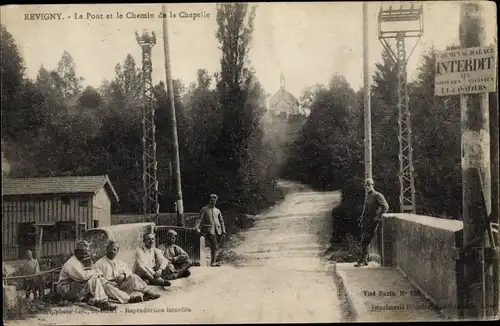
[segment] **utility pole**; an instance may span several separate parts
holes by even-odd
[[[167,20],[168,12],[165,4],[162,5],[163,17],[163,30],[164,46],[165,64],[167,88],[167,92],[170,104],[172,135],[172,142],[173,144],[172,149],[174,157],[173,160],[173,175],[175,180],[176,196],[176,200],[175,204],[177,216],[177,225],[180,226],[185,227],[184,211],[182,193],[182,189],[180,165],[179,149],[176,118],[174,98],[174,93],[171,72],[170,58],[168,38],[168,31]]]
[[[496,224],[496,231],[497,235],[495,245],[496,249],[499,247],[500,231],[500,212],[499,214],[500,206],[499,201],[500,197],[499,190],[499,168],[500,164],[499,159],[499,126],[498,122],[499,116],[499,100],[497,91],[493,100],[495,101],[495,105],[490,105],[490,145],[491,167],[491,177],[492,181],[491,188],[491,198],[492,202],[491,215],[491,222]],[[497,317],[499,313],[500,285],[500,277],[499,264],[496,262],[493,266],[493,315]],[[496,83],[498,86],[498,74],[496,77]],[[495,37],[495,44],[492,44],[496,47],[497,41]]]
[[[364,81],[364,116],[365,156],[365,179],[372,179],[372,150],[371,127],[371,118],[370,95],[370,81],[368,61],[369,56],[368,39],[368,15],[367,10],[368,3],[363,1],[363,59]]]
[[[493,265],[497,265],[498,261],[491,265],[493,256],[490,220],[491,206],[491,188],[489,116],[489,96],[487,92],[478,94],[460,94],[461,113],[462,183],[463,223],[464,221],[463,235],[464,273],[465,305],[463,313],[466,319],[484,319],[491,316],[491,307],[493,272]],[[461,47],[466,48],[486,46],[482,6],[480,2],[461,3],[459,32]]]
[[[495,93],[496,97],[496,106],[490,106],[490,135],[491,175],[492,180],[491,193],[492,202],[491,217],[492,222],[496,224],[497,234],[495,246],[499,247],[500,230],[499,197],[500,197],[499,190],[499,141],[500,143],[499,134],[499,126],[498,122],[499,116],[499,104],[498,93]],[[497,317],[499,313],[500,285],[500,280],[499,263],[493,264],[493,314]],[[496,83],[498,84],[498,75]]]

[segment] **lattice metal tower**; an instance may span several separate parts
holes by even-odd
[[[143,186],[144,190],[143,203],[143,213],[145,217],[159,214],[157,168],[156,153],[155,130],[155,107],[152,80],[152,60],[151,58],[152,48],[156,43],[156,36],[153,31],[150,35],[145,29],[140,36],[136,31],[136,39],[142,50],[142,71],[143,109],[143,136],[142,140],[143,146]]]
[[[397,100],[399,132],[399,157],[400,169],[399,173],[400,189],[400,213],[416,213],[415,187],[414,180],[413,151],[411,137],[411,126],[409,104],[409,99],[407,89],[407,63],[423,33],[423,13],[422,6],[415,8],[411,5],[410,9],[404,9],[401,5],[401,9],[380,9],[378,17],[378,30],[379,38],[384,48],[390,55],[397,67],[398,81]],[[405,38],[418,38],[413,48],[408,56],[406,55]],[[404,29],[401,27],[402,23],[419,25]],[[387,23],[398,23],[397,28],[387,28]],[[394,52],[389,43],[390,39],[395,39],[395,50]]]

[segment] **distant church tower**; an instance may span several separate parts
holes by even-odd
[[[295,140],[302,126],[307,117],[301,114],[299,101],[291,94],[286,89],[286,82],[284,73],[281,70],[280,79],[280,86],[278,91],[270,98],[268,110],[265,116],[264,123],[264,130],[266,138],[271,146],[274,161],[277,169],[274,173],[280,173],[281,169],[286,162],[288,153],[291,145]]]
[[[285,78],[282,70],[280,77],[280,88],[277,93],[273,95],[269,101],[269,110],[272,115],[280,117],[287,118],[292,115],[300,114],[299,107],[299,103],[297,99],[285,89]]]

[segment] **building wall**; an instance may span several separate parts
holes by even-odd
[[[95,195],[93,202],[94,220],[99,220],[99,227],[110,226],[111,224],[111,204],[109,196],[104,187]]]
[[[65,195],[63,194],[59,195],[17,196],[3,196],[2,234],[3,238],[3,260],[14,260],[23,258],[19,253],[18,232],[19,223],[28,222],[39,224],[55,224],[55,222],[75,221],[79,223],[85,223],[76,230],[76,238],[84,231],[83,228],[88,229],[92,224],[92,212],[93,194],[71,194]],[[55,225],[49,229],[44,229],[43,243],[41,253],[41,257],[45,257],[73,251],[74,241],[67,232],[61,232],[58,227]]]

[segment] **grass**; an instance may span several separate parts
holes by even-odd
[[[361,249],[359,241],[352,235],[348,234],[346,237],[346,239],[340,242],[333,242],[327,252],[327,256],[329,257],[329,260],[334,261],[339,263],[348,262],[356,262],[360,256]]]
[[[23,298],[18,297],[16,302],[12,307],[7,307],[7,301],[5,295],[5,290],[4,288],[3,312],[4,320],[23,320],[32,317],[37,314],[48,313],[50,309],[50,305],[46,302],[38,300],[30,300]]]
[[[337,295],[339,299],[342,316],[342,322],[352,322],[356,321],[356,313],[352,304],[349,299],[344,282],[335,270],[333,274],[334,281],[337,291]]]

